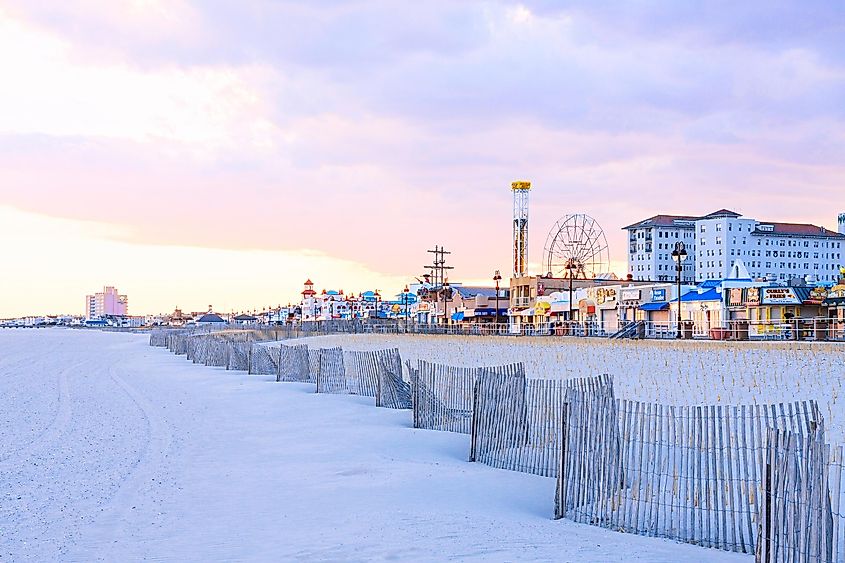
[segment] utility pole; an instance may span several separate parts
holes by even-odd
[[[435,280],[434,283],[435,286],[439,285],[444,297],[444,303],[443,320],[444,324],[448,324],[448,320],[446,314],[446,297],[447,271],[454,268],[446,265],[446,255],[452,254],[444,247],[436,245],[434,250],[427,250],[428,253],[434,254],[433,264],[424,266],[424,268],[429,269],[433,272]]]

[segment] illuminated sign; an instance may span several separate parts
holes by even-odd
[[[746,301],[745,299],[746,304],[756,305],[760,305],[760,292],[759,288],[748,288],[746,295]]]

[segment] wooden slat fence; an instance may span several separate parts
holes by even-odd
[[[326,348],[320,349],[319,358],[319,370],[316,377],[316,393],[322,393],[345,394],[350,393],[347,386],[346,371],[344,365],[344,356],[342,348],[336,347],[334,348]]]
[[[349,393],[371,397],[375,397],[377,393],[378,381],[378,374],[380,367],[378,361],[378,351],[353,351],[349,350],[344,352],[344,364],[346,369],[347,389]]]
[[[230,342],[227,343],[228,347],[227,370],[232,370],[251,371],[251,358],[254,345],[251,341],[247,340],[248,341]]]
[[[309,372],[309,382],[316,384],[317,378],[320,371],[322,349],[318,348],[309,348],[308,352]]]
[[[568,388],[588,389],[605,385],[612,386],[612,376],[602,375],[596,377],[565,380],[520,379],[516,382],[507,383],[502,380],[490,379],[479,381],[474,400],[470,461],[476,461],[498,468],[535,474],[550,477],[557,477],[560,464],[565,412],[565,393]]]
[[[177,355],[183,355],[187,353],[186,347],[188,335],[184,334],[175,333],[168,336],[168,350]]]
[[[309,351],[307,345],[281,345],[278,351],[277,368],[277,381],[298,382],[308,382],[310,377],[309,360]]]
[[[278,369],[277,365],[278,355],[277,349],[272,347],[260,344],[254,343],[250,350],[249,359],[249,373],[257,375],[276,375]]]
[[[492,377],[520,372],[524,374],[522,363],[503,366],[460,367],[431,363],[420,359],[417,368],[412,376],[412,392],[414,412],[414,428],[421,428],[471,434],[474,391],[476,382],[480,376],[485,375]]]
[[[832,562],[837,563],[845,563],[845,446],[836,444],[832,449],[829,467],[829,488],[831,499],[831,515],[833,520],[832,533]]]
[[[820,424],[807,434],[769,428],[767,434],[764,481],[764,492],[759,525],[759,541],[757,549],[757,561],[768,563],[837,563],[842,560],[841,525],[841,461],[836,467],[836,460],[841,458],[841,447],[835,448],[832,456],[830,444],[824,443],[824,424]]]
[[[601,400],[567,397],[568,419],[558,489],[557,516],[628,532],[671,539],[718,549],[748,553],[755,553],[763,480],[763,465],[768,427],[781,428],[806,434],[821,420],[816,402],[808,401],[771,405],[733,406],[691,406],[673,407],[627,400],[615,401],[615,428],[610,428],[592,412],[597,408],[609,413],[611,406]],[[605,438],[618,435],[618,451],[607,450],[614,443]],[[578,433],[578,441],[573,443],[574,433]]]
[[[585,380],[565,388],[562,442],[555,506],[555,517],[566,517],[582,522],[595,524],[602,519],[608,493],[616,489],[621,481],[619,428],[617,421],[617,411],[612,376],[604,376]],[[585,513],[588,506],[591,514]]]
[[[379,358],[380,368],[378,372],[378,384],[376,396],[376,406],[397,409],[413,409],[412,400],[411,384],[402,379],[402,363],[399,350],[396,349]]]
[[[167,347],[167,337],[174,332],[173,330],[163,329],[152,329],[150,332],[149,345],[152,347]]]

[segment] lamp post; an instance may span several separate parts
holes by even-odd
[[[378,289],[376,289],[374,293],[375,305],[375,312],[374,310],[375,318],[378,319],[379,317],[379,304],[380,294]]]
[[[679,241],[675,245],[675,247],[671,254],[673,259],[676,263],[677,291],[677,300],[678,304],[677,317],[677,334],[676,338],[682,338],[681,327],[682,318],[681,309],[681,288],[683,263],[687,256],[684,243]]]
[[[502,278],[500,272],[500,270],[496,270],[493,279],[495,283],[495,332],[498,332],[499,316],[499,283]]]
[[[408,285],[406,284],[403,290],[403,298],[405,309],[405,325],[407,326],[409,318],[409,312],[408,303],[410,292]]]
[[[568,272],[569,278],[569,321],[573,320],[573,308],[572,310],[573,302],[573,282],[574,274],[578,269],[577,260],[573,258],[569,258],[565,264],[565,268]]]

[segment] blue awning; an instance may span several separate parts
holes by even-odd
[[[451,315],[451,319],[454,321],[460,321],[464,320],[464,312],[456,312]]]
[[[639,310],[648,311],[658,311],[667,310],[669,307],[669,303],[665,302],[654,302],[650,303],[645,303],[639,306]]]

